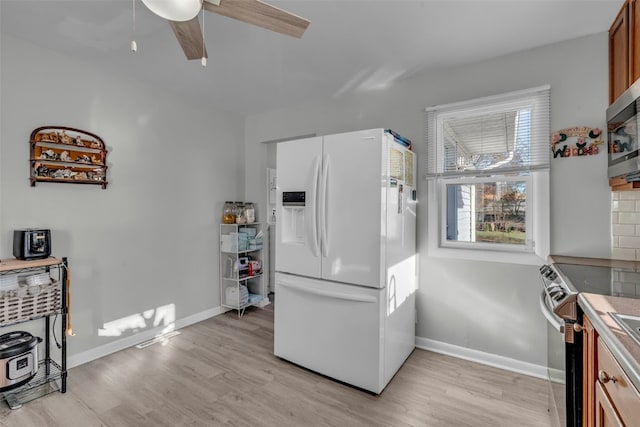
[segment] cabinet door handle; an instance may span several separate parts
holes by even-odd
[[[617,380],[614,376],[610,376],[603,370],[599,370],[598,375],[598,379],[601,383],[605,384],[611,381],[611,382],[616,384]]]

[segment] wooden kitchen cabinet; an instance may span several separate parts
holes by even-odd
[[[596,427],[611,426],[637,426],[640,419],[640,393],[631,382],[601,338],[597,338],[596,356],[597,360],[597,379],[594,383],[595,399],[595,423]]]
[[[600,383],[595,383],[594,392],[595,390],[595,425],[598,427],[624,427],[624,426],[606,393]]]
[[[634,426],[640,426],[640,393],[631,382],[609,349],[601,338],[588,317],[584,314],[582,328],[583,342],[583,426],[587,427]]]
[[[629,5],[626,1],[609,30],[609,104],[613,103],[630,85],[629,54]]]
[[[588,427],[593,427],[595,424],[597,400],[596,395],[597,361],[597,349],[596,345],[598,335],[591,322],[585,314],[583,320],[583,411],[583,426]]]
[[[630,46],[629,45],[630,53],[630,84],[634,83],[636,80],[640,79],[640,0],[629,0],[629,32],[630,36],[629,40]]]
[[[613,103],[630,85],[640,78],[640,0],[626,0],[609,30],[609,104]]]

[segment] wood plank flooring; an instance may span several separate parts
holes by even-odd
[[[296,366],[273,356],[273,305],[263,309],[248,309],[243,319],[230,312],[185,328],[165,345],[156,344],[142,350],[130,348],[70,370],[67,394],[55,393],[31,402],[13,411],[0,401],[0,426],[30,427],[153,426],[486,426],[549,426],[547,383],[541,380],[426,351],[416,349],[379,397],[339,383]]]

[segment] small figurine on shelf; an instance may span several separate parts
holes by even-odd
[[[61,131],[59,134],[59,141],[64,144],[71,144],[73,143],[73,139],[71,136],[67,135],[65,131]]]
[[[61,178],[66,179],[74,177],[77,173],[69,169],[58,169],[53,173],[53,177],[56,178]]]
[[[37,176],[49,176],[50,170],[44,165],[38,163],[37,165],[36,163],[35,171]]]
[[[60,160],[63,161],[67,162],[71,162],[72,160],[70,156],[68,151],[64,150],[60,155]]]
[[[104,170],[100,168],[97,168],[93,170],[92,179],[96,181],[98,181],[103,180],[105,176],[105,172]]]
[[[43,159],[49,159],[54,160],[56,159],[56,155],[54,151],[50,149],[48,150],[42,151],[41,155],[40,153],[40,158]]]

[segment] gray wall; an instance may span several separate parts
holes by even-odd
[[[267,150],[262,141],[312,133],[320,135],[377,127],[391,128],[416,142],[416,151],[420,154],[423,141],[425,107],[549,84],[552,89],[552,130],[584,125],[604,128],[608,86],[607,55],[607,35],[603,33],[515,54],[480,63],[431,72],[393,83],[385,89],[337,95],[333,98],[249,117],[245,126],[246,198],[261,201],[264,210]],[[417,304],[418,315],[417,336],[537,365],[546,365],[546,324],[538,308],[538,295],[541,289],[536,266],[433,258],[426,252],[427,230],[426,206],[421,204],[418,213],[418,236],[420,271]],[[606,176],[606,153],[596,156],[553,160],[551,175],[551,252],[559,254],[593,256],[610,256],[610,196]],[[427,199],[427,184],[421,180],[418,185],[420,203]]]
[[[69,352],[72,356],[158,325],[171,325],[171,318],[177,320],[219,307],[218,262],[218,226],[224,200],[241,200],[244,191],[243,118],[183,102],[180,96],[126,78],[126,68],[120,76],[107,74],[87,63],[80,62],[3,35],[1,40],[0,193],[0,258],[11,258],[12,230],[27,227],[44,227],[52,229],[53,255],[69,257],[72,274],[72,320],[77,336],[69,340]],[[98,134],[108,146],[109,186],[103,191],[99,186],[41,183],[34,188],[29,187],[28,142],[30,132],[41,125],[62,125],[80,128]],[[120,319],[120,336],[99,336],[98,331],[106,324]],[[163,318],[158,306],[168,309]],[[151,309],[148,320],[141,314]]]
[[[552,85],[552,130],[578,125],[603,126],[607,99],[607,36],[600,34],[475,64],[415,76],[377,91],[360,91],[248,118],[245,122],[239,117],[182,102],[180,96],[127,79],[125,68],[120,75],[109,75],[85,63],[44,50],[3,35],[1,42],[0,87],[2,93],[0,117],[0,258],[11,257],[11,233],[16,227],[51,227],[55,256],[69,256],[72,268],[72,317],[77,336],[69,341],[70,356],[153,327],[153,317],[140,326],[124,323],[120,337],[100,336],[97,331],[107,323],[165,306],[173,307],[175,320],[188,317],[219,306],[217,226],[224,199],[260,200],[258,218],[265,221],[267,148],[265,141],[315,133],[319,135],[375,127],[389,127],[414,140],[419,155],[423,137],[424,107],[547,84]],[[431,258],[426,252],[427,219],[425,205],[419,207],[420,287],[418,293],[418,336],[540,365],[545,364],[546,330],[536,304],[540,287],[535,266]],[[558,159],[552,162],[551,222],[553,253],[594,256],[610,255],[610,195],[606,179],[606,158],[603,154],[584,158]],[[109,188],[64,184],[42,184],[30,189],[28,179],[28,137],[32,129],[49,123],[81,128],[102,135],[109,149]],[[423,204],[427,197],[427,185],[419,180],[419,199]]]

